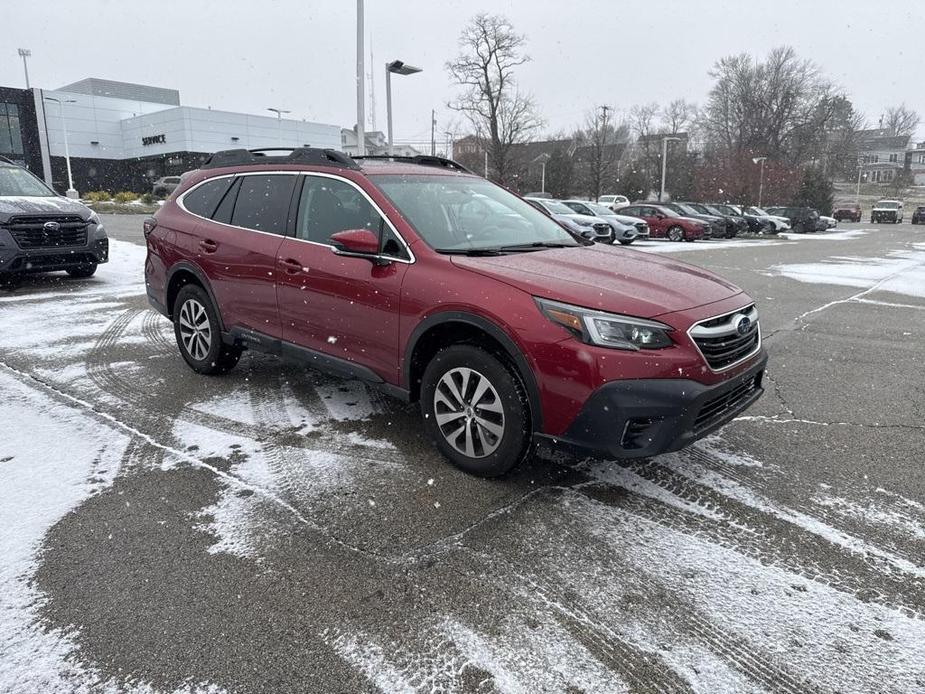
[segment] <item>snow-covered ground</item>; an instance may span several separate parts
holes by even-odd
[[[770,393],[761,409],[691,448],[648,461],[568,463],[542,459],[513,479],[487,483],[449,469],[420,438],[417,412],[390,404],[364,386],[295,370],[266,357],[246,356],[237,370],[223,380],[192,377],[177,357],[170,324],[145,306],[141,247],[112,241],[112,261],[94,278],[0,296],[0,611],[0,692],[208,692],[260,690],[246,683],[273,653],[309,643],[313,655],[288,658],[284,667],[308,690],[567,692],[925,692],[925,506],[912,492],[846,474],[853,463],[853,426],[776,413]],[[178,624],[175,635],[151,627],[142,600],[117,660],[102,658],[85,624],[98,619],[77,606],[66,621],[53,621],[44,608],[64,600],[39,574],[62,568],[49,537],[62,525],[83,527],[105,549],[107,521],[87,511],[90,501],[114,495],[129,524],[136,501],[116,483],[154,472],[164,475],[155,494],[172,508],[172,496],[196,496],[186,483],[169,486],[170,473],[203,470],[213,491],[193,510],[156,521],[205,539],[201,548],[137,545],[128,563],[159,555],[179,575],[191,561],[252,568],[255,582],[227,588],[240,574],[199,574],[157,593]],[[820,261],[777,265],[769,249],[761,281],[789,281],[918,294],[925,245],[869,258],[833,256]],[[264,653],[247,651],[256,636],[237,620],[247,605],[227,601],[239,589],[253,602],[270,593],[275,637]],[[146,660],[159,644],[210,643],[217,633],[222,643],[170,661],[178,684],[159,686],[164,676]],[[820,429],[838,429],[842,453],[812,450]],[[795,241],[715,241],[709,248],[795,247]],[[118,579],[96,565],[91,551],[81,572],[98,585]],[[709,245],[652,242],[644,248],[688,251]],[[854,245],[865,236],[847,232],[835,240]],[[286,673],[268,668],[263,689]],[[323,679],[345,671],[357,684]],[[197,614],[219,614],[217,622],[200,624]],[[915,435],[896,428],[887,442]],[[828,477],[815,475],[822,466],[835,466]],[[782,426],[793,430],[772,445]],[[796,459],[796,444],[810,455]]]

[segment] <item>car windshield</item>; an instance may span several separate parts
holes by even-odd
[[[50,197],[54,197],[55,193],[42,182],[30,173],[20,168],[11,166],[1,166],[0,171],[0,196]]]
[[[768,212],[761,208],[752,206],[745,208],[745,212],[752,215],[759,216],[770,216]]]
[[[616,196],[611,196],[607,195],[605,196],[601,196],[598,200],[599,203],[611,203],[615,201],[616,200]]]
[[[703,214],[696,210],[693,206],[687,204],[677,203],[675,205],[683,214],[690,215],[696,215]]]
[[[881,209],[898,209],[900,205],[898,202],[892,201],[880,201],[876,206]]]
[[[595,215],[600,216],[616,216],[617,214],[609,208],[604,205],[593,203],[584,203]]]
[[[503,249],[509,247],[547,244],[552,245],[574,246],[581,245],[557,223],[529,204],[502,188],[483,179],[466,176],[403,175],[375,175],[370,177],[428,245],[435,249],[450,251],[470,251]],[[566,205],[543,200],[543,206],[563,208],[566,214],[574,214]]]
[[[713,205],[712,207],[720,212],[720,213],[728,215],[737,215],[738,213],[730,207],[726,205]]]

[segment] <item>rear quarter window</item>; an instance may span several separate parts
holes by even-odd
[[[183,206],[191,213],[204,217],[211,217],[220,201],[232,182],[232,178],[225,178],[210,180],[197,186],[185,194],[183,198]]]
[[[253,175],[241,177],[241,181],[233,212],[231,223],[236,226],[274,234],[284,234],[288,223],[289,211],[296,175],[277,174],[275,175]]]

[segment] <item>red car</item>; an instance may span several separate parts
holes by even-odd
[[[654,255],[585,242],[510,192],[440,157],[354,159],[332,150],[297,149],[284,156],[241,150],[218,153],[183,182],[155,216],[145,222],[147,291],[151,305],[173,321],[179,351],[194,372],[219,375],[233,368],[244,350],[259,350],[289,358],[300,365],[363,381],[405,401],[419,402],[425,429],[448,460],[471,473],[487,476],[501,475],[525,458],[534,442],[596,450],[613,457],[644,457],[680,448],[720,427],[760,398],[766,361],[755,304],[737,287],[705,270]]]
[[[646,203],[635,203],[620,209],[620,214],[629,216],[638,217],[646,221],[649,226],[651,238],[666,238],[672,241],[687,241],[691,242],[702,239],[710,233],[709,223],[695,218],[682,216],[668,207]]]
[[[837,207],[834,211],[832,215],[836,221],[840,222],[842,221],[859,222],[861,221],[862,213],[860,205],[856,204],[846,204]]]

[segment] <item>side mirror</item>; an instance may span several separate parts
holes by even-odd
[[[367,229],[344,230],[331,235],[329,239],[333,246],[333,252],[337,254],[346,255],[374,256],[379,253],[379,241],[377,236]]]

